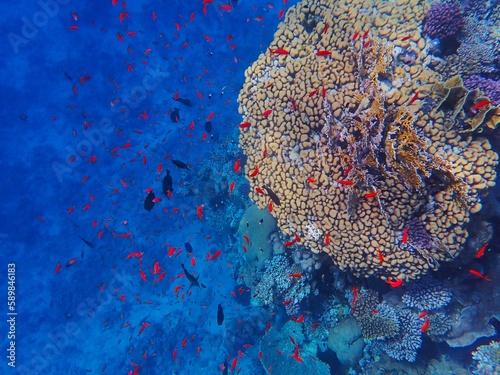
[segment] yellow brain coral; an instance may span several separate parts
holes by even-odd
[[[268,50],[246,71],[246,81],[239,95],[240,111],[247,126],[241,126],[240,145],[247,157],[245,170],[251,185],[251,198],[262,208],[268,207],[276,218],[280,229],[286,235],[300,235],[302,244],[315,253],[325,251],[341,269],[350,270],[357,276],[376,276],[386,279],[411,279],[439,266],[439,262],[453,259],[460,251],[468,235],[466,227],[471,215],[481,209],[480,193],[493,186],[498,158],[487,139],[474,137],[462,130],[471,126],[449,125],[450,116],[465,125],[475,113],[471,100],[460,102],[460,116],[452,99],[443,98],[441,76],[425,66],[425,41],[421,36],[421,25],[427,5],[421,2],[405,0],[352,2],[347,0],[320,0],[314,2],[304,1],[289,10]],[[474,93],[470,98],[482,98]]]

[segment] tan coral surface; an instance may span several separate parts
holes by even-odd
[[[480,194],[495,183],[495,168],[498,158],[487,139],[465,135],[447,127],[443,111],[432,111],[431,86],[441,81],[440,75],[424,66],[426,41],[421,35],[421,25],[427,6],[425,2],[405,0],[381,1],[320,0],[302,2],[290,9],[280,25],[270,46],[246,72],[246,81],[239,95],[240,113],[251,126],[241,128],[240,145],[247,157],[245,171],[251,186],[250,196],[260,208],[271,209],[284,235],[300,234],[301,243],[315,253],[326,252],[341,269],[350,270],[357,276],[407,280],[421,275],[458,255],[468,235],[466,227],[471,215],[481,209]],[[408,239],[408,221],[417,217],[423,222],[434,246],[423,248],[415,238]],[[375,134],[364,135],[364,141],[371,142],[371,155],[364,156],[364,164],[359,163],[360,137],[370,123],[378,123],[380,138]],[[281,203],[273,202],[264,186],[276,193]],[[429,182],[438,172],[442,179],[441,185]],[[317,51],[328,51],[330,55],[318,55]],[[416,92],[416,100],[410,104]]]

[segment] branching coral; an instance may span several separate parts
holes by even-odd
[[[452,297],[452,293],[450,289],[446,287],[443,283],[429,276],[427,276],[421,279],[413,281],[406,286],[406,291],[402,297],[402,301],[405,305],[419,309],[421,311],[438,309],[447,306],[451,301]]]
[[[493,341],[488,345],[479,346],[472,354],[473,359],[476,361],[476,366],[473,372],[476,375],[489,375],[496,374],[500,373],[500,342],[496,341]]]

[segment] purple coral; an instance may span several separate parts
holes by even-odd
[[[489,78],[485,78],[479,75],[474,75],[465,80],[465,86],[470,90],[478,89],[482,91],[490,100],[494,105],[500,105],[500,81]]]
[[[426,21],[424,31],[432,38],[444,39],[455,35],[464,25],[464,20],[459,3],[455,2],[446,2],[433,5],[426,14]]]

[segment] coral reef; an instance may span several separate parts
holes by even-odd
[[[426,3],[398,0],[397,7],[383,1],[369,1],[369,5],[345,0],[320,0],[314,3],[301,2],[289,10],[268,50],[246,72],[246,81],[239,95],[240,111],[247,126],[241,128],[240,146],[247,157],[245,171],[251,187],[250,196],[260,208],[269,208],[283,234],[290,237],[296,232],[302,239],[300,245],[314,253],[325,252],[341,270],[349,270],[357,276],[408,280],[418,278],[430,270],[436,270],[441,262],[453,260],[460,253],[467,238],[470,215],[481,211],[481,195],[495,183],[498,155],[492,150],[489,141],[476,135],[485,125],[467,124],[466,128],[448,127],[448,100],[440,103],[430,96],[432,85],[441,81],[439,75],[424,64],[426,42],[422,35],[422,23],[427,7]],[[478,97],[473,97],[465,106],[468,111]],[[366,13],[367,6],[377,11]],[[367,30],[366,25],[376,26]]]
[[[470,90],[480,89],[491,101],[495,106],[500,106],[500,81],[489,78],[486,78],[479,75],[473,75],[465,80],[465,86]]]
[[[433,38],[437,38],[444,39],[453,36],[459,32],[464,25],[464,20],[461,12],[460,3],[449,1],[450,2],[436,3],[427,11],[425,18],[425,24],[424,31]]]
[[[242,242],[242,245],[246,247],[245,258],[250,261],[255,261],[258,267],[262,267],[265,261],[271,258],[273,253],[273,244],[270,240],[271,235],[277,230],[276,221],[274,217],[268,212],[260,209],[255,205],[250,205],[245,211],[241,219],[238,232],[243,236],[249,236],[250,240],[250,243]]]
[[[286,256],[282,255],[277,255],[264,262],[264,269],[261,275],[260,280],[254,287],[254,291],[258,298],[266,305],[280,304],[287,301],[285,307],[288,314],[291,315],[298,313],[298,304],[307,296],[311,293],[311,287],[308,282],[308,278],[304,275],[299,278],[292,278],[289,274],[300,273],[301,270],[294,264],[290,265]]]
[[[377,342],[389,356],[399,361],[403,361],[414,362],[416,359],[418,349],[421,347],[422,339],[420,330],[422,323],[416,314],[408,310],[398,310],[398,316],[400,331],[396,337]]]
[[[316,355],[316,352],[309,352],[310,347],[305,347],[304,343],[305,337],[303,331],[303,325],[290,321],[279,329],[274,326],[270,328],[268,332],[260,341],[259,349],[262,353],[262,357],[261,362],[268,373],[286,375],[295,374],[326,375],[330,374],[330,369],[328,365],[317,359],[313,360],[311,355]],[[300,348],[299,355],[303,362],[300,362],[293,357],[296,348],[291,341],[290,336]]]
[[[419,309],[421,311],[438,309],[447,306],[451,301],[452,297],[452,293],[450,289],[446,287],[443,283],[427,275],[421,279],[410,282],[406,287],[406,291],[402,297],[402,301],[405,305]]]
[[[476,365],[473,371],[474,375],[491,375],[500,373],[500,342],[496,341],[493,341],[488,345],[479,346],[472,354],[473,359],[476,361]]]
[[[335,352],[339,360],[344,366],[349,367],[355,366],[362,356],[363,350],[365,345],[361,331],[357,324],[355,319],[349,318],[330,330],[330,335],[328,341],[329,348]]]

